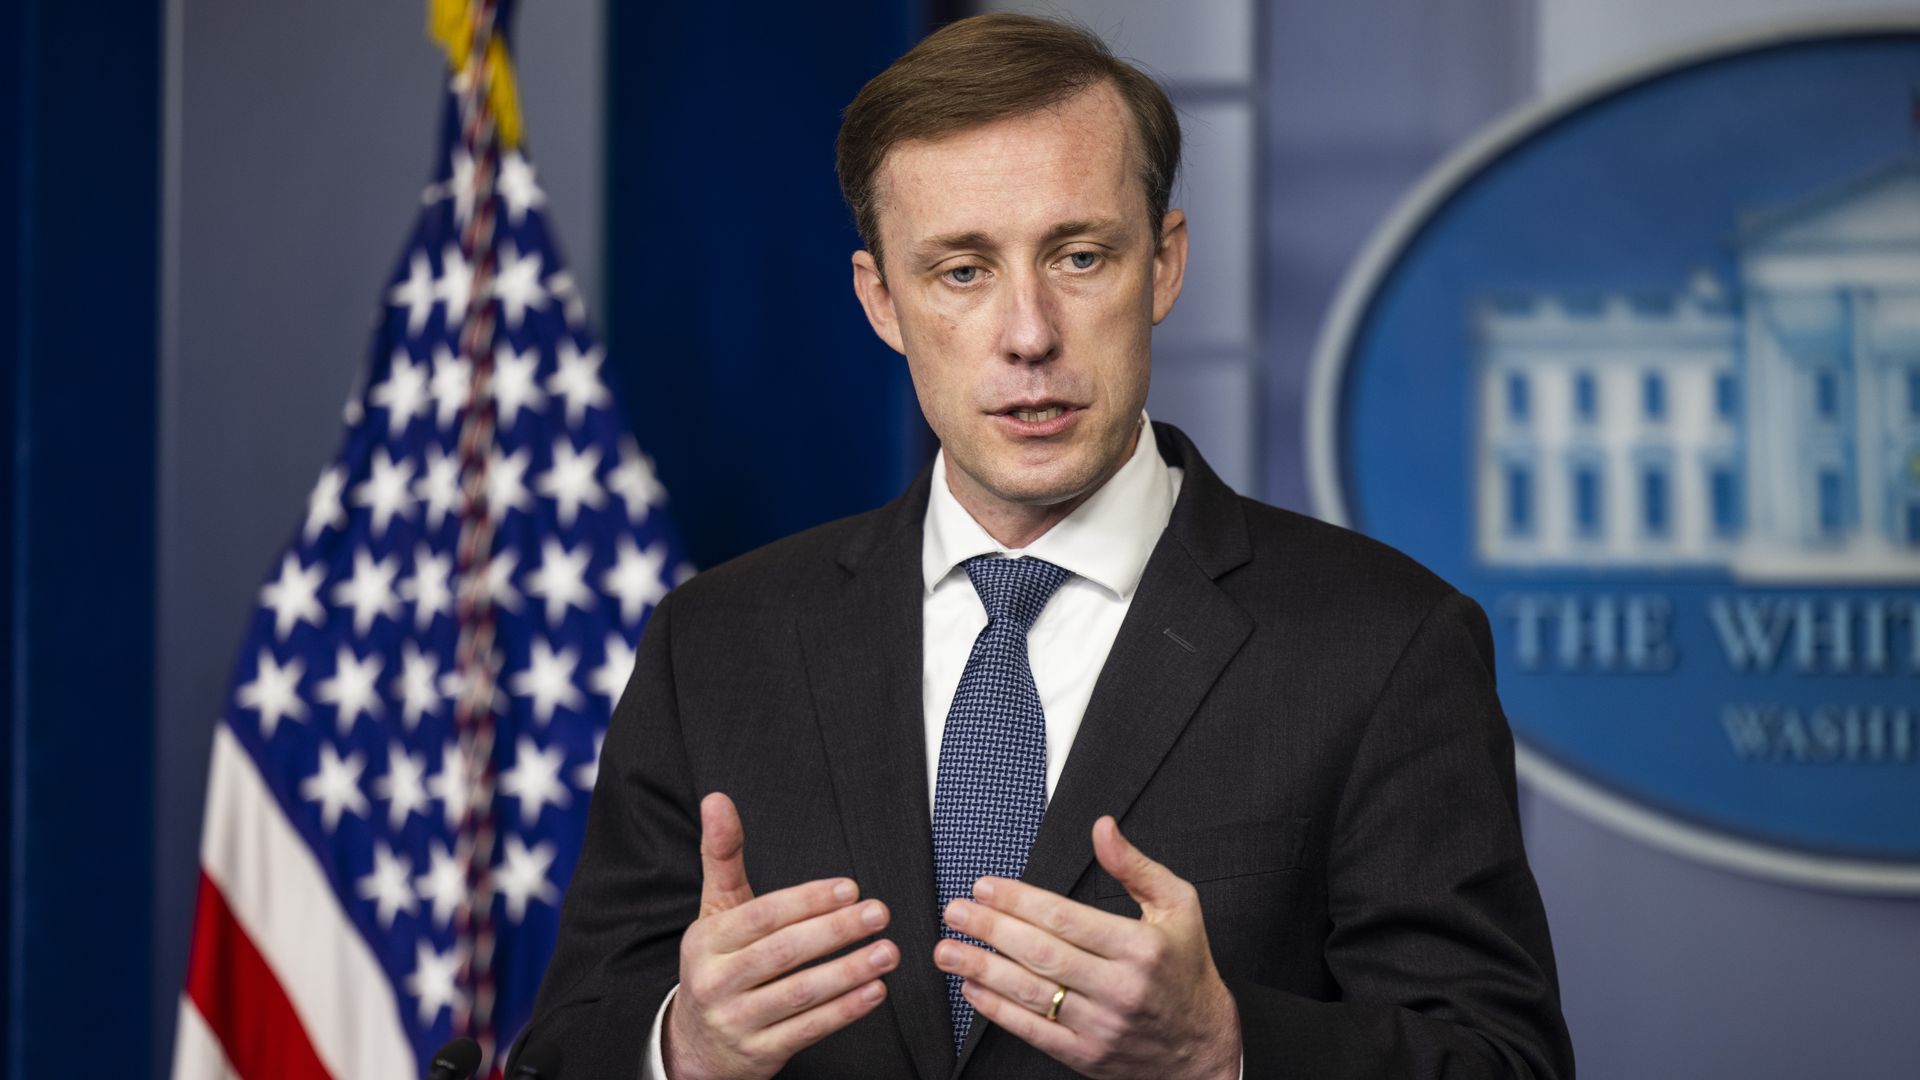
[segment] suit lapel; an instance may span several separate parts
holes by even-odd
[[[801,639],[833,788],[861,892],[887,900],[893,917],[886,935],[900,947],[903,963],[888,979],[890,1008],[922,1080],[940,1080],[952,1064],[950,1022],[943,976],[932,964],[932,950],[939,937],[926,780],[924,710],[922,702],[922,615],[921,538],[929,477],[925,475],[848,545],[840,559],[849,574],[835,597],[800,616]]]
[[[1073,888],[1092,861],[1091,827],[1101,814],[1123,815],[1150,780],[1222,670],[1251,632],[1251,620],[1176,546],[1162,541],[1153,558],[1103,669],[1029,857],[1023,880],[1063,896]]]
[[[1021,880],[1061,895],[1069,893],[1092,862],[1091,827],[1103,813],[1122,817],[1151,778],[1218,677],[1252,631],[1252,620],[1216,583],[1217,578],[1250,559],[1250,546],[1238,497],[1217,478],[1184,435],[1170,426],[1155,424],[1163,459],[1186,472],[1168,527],[1154,549],[1095,688],[1030,853]],[[958,1077],[989,1025],[976,1022],[952,1072]]]

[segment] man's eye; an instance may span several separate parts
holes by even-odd
[[[1099,259],[1098,253],[1090,251],[1080,251],[1069,254],[1067,258],[1073,268],[1079,270],[1087,270],[1096,265]]]
[[[949,280],[956,284],[965,285],[973,283],[977,278],[980,268],[976,266],[961,266],[949,270],[945,273]]]

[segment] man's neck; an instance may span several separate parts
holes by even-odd
[[[1125,449],[1094,482],[1081,492],[1061,502],[1050,504],[1025,504],[997,498],[982,488],[959,469],[946,469],[947,486],[956,501],[996,542],[1010,549],[1024,549],[1069,516],[1118,473],[1133,456],[1145,424],[1138,424]]]

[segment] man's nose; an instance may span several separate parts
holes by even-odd
[[[1018,363],[1039,363],[1053,358],[1059,350],[1059,330],[1055,300],[1049,291],[1043,274],[1035,272],[1016,275],[1001,295],[1003,305],[1001,354],[1010,361]]]

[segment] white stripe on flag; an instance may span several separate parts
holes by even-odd
[[[219,1042],[189,998],[182,994],[177,1023],[171,1076],[176,1080],[241,1080],[229,1064]]]
[[[401,1026],[395,992],[368,945],[341,908],[313,852],[285,818],[251,759],[224,723],[215,730],[201,866],[226,899],[233,914],[275,974],[301,1020],[317,1055],[332,1075],[343,1080],[410,1080],[417,1072],[418,1062]]]

